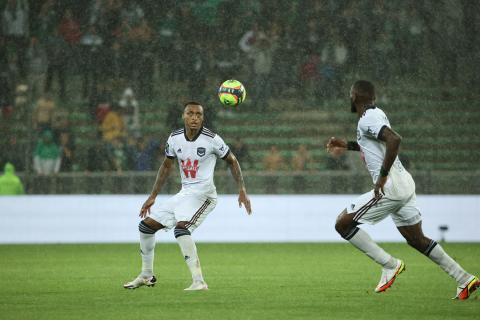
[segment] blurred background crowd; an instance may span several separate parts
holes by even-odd
[[[425,176],[430,185],[425,192],[436,192],[430,171],[477,170],[480,143],[476,130],[479,120],[478,104],[480,81],[480,3],[467,0],[391,0],[333,0],[261,1],[205,0],[201,1],[141,0],[0,0],[0,166],[11,163],[26,183],[26,190],[32,193],[123,192],[113,180],[110,188],[91,188],[108,179],[133,179],[135,187],[124,192],[146,192],[163,155],[163,144],[169,132],[182,124],[180,117],[183,102],[196,99],[206,105],[207,125],[218,131],[232,147],[252,177],[258,177],[258,192],[316,192],[319,183],[326,179],[332,183],[322,192],[357,192],[358,187],[352,187],[349,179],[356,180],[356,170],[362,166],[344,154],[326,155],[322,144],[330,135],[341,134],[354,138],[355,119],[348,115],[348,89],[353,80],[359,77],[371,79],[380,90],[379,99],[387,111],[401,112],[391,116],[412,139],[407,141],[402,160]],[[230,77],[240,80],[247,89],[247,101],[237,110],[229,110],[219,105],[215,92],[219,84]],[[347,171],[347,175],[327,176],[332,171]],[[442,147],[457,146],[449,153],[441,153]],[[456,118],[467,126],[454,129]],[[86,176],[98,179],[83,185]],[[478,183],[467,187],[479,191]],[[469,142],[462,145],[460,138]]]

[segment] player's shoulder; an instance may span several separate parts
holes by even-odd
[[[202,135],[208,138],[214,139],[217,135],[216,133],[209,129],[205,127],[202,127],[201,131],[201,135]]]
[[[178,136],[180,136],[184,135],[185,130],[184,128],[180,128],[178,129],[177,129],[171,132],[172,133],[168,136],[171,138]]]
[[[382,120],[386,118],[386,114],[385,113],[382,109],[377,106],[373,106],[369,107],[365,110],[360,118],[359,122],[368,121],[373,121],[382,119]]]

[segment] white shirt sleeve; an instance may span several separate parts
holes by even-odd
[[[374,110],[368,110],[362,117],[359,122],[359,128],[365,136],[372,138],[378,139],[379,134],[381,130],[384,126],[390,127],[389,122],[386,116],[383,112],[373,112]]]
[[[221,137],[217,134],[213,139],[213,153],[217,155],[217,157],[222,158],[224,158],[229,154],[230,150]]]
[[[173,144],[173,140],[171,136],[170,136],[167,141],[165,147],[165,155],[166,157],[171,159],[176,158],[175,150]]]

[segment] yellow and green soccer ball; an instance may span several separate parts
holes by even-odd
[[[218,91],[218,95],[220,100],[223,105],[229,106],[236,107],[244,101],[246,97],[246,91],[242,83],[236,80],[231,79],[223,82]]]

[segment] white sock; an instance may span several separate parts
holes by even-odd
[[[460,285],[469,280],[469,278],[472,276],[466,272],[461,266],[448,255],[438,243],[434,244],[435,243],[432,239],[432,245],[434,245],[430,252],[427,256],[434,262],[439,265],[442,270],[443,270],[458,282],[456,283]]]
[[[190,270],[192,277],[193,281],[204,281],[201,269],[199,258],[198,258],[196,246],[191,236],[189,235],[183,235],[176,238],[178,242],[186,263]]]
[[[140,245],[142,261],[142,266],[141,277],[147,278],[153,276],[153,264],[154,258],[155,238],[155,234],[147,234],[140,231]]]
[[[394,258],[375,243],[367,233],[363,230],[359,228],[355,228],[357,231],[349,239],[347,235],[347,238],[349,242],[376,262],[386,268],[392,269],[396,267],[397,260]]]

